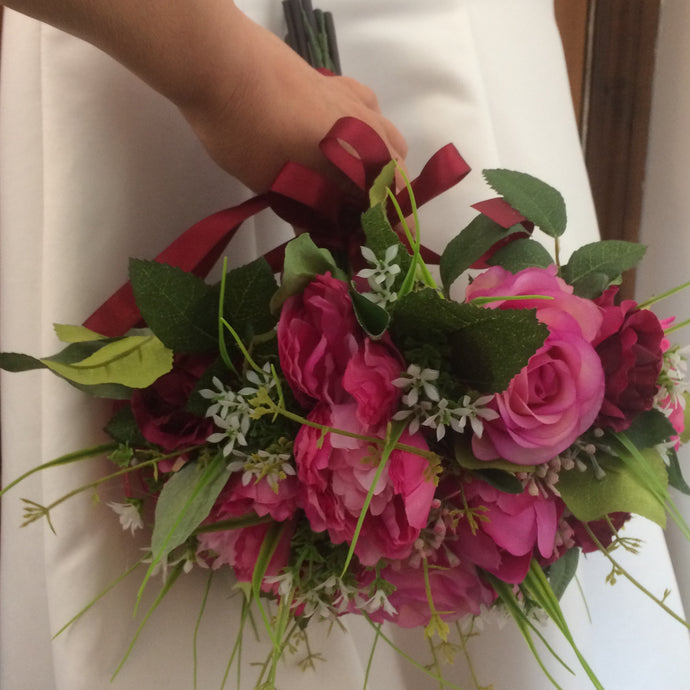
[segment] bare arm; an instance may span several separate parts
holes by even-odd
[[[320,75],[271,33],[253,22],[228,0],[59,0],[6,0],[2,4],[78,36],[104,50],[177,105],[209,152],[223,168],[256,191],[263,191],[286,160],[293,159],[334,175],[317,148],[318,142],[338,118],[347,115],[359,117],[376,129],[384,139],[395,158],[404,159],[407,147],[399,131],[381,115],[374,94],[355,80]]]

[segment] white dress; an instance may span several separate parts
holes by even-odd
[[[2,62],[0,292],[2,350],[45,354],[58,350],[51,323],[79,323],[125,280],[127,257],[153,257],[193,222],[250,196],[210,162],[173,107],[97,50],[57,31],[7,11]],[[321,7],[334,11],[344,72],[375,89],[383,110],[406,136],[410,149],[408,165],[413,174],[443,144],[453,141],[475,171],[453,190],[424,208],[422,225],[427,243],[439,250],[474,215],[468,205],[491,196],[478,173],[484,167],[506,167],[527,171],[557,186],[566,198],[570,218],[565,251],[596,238],[596,224],[572,114],[564,64],[550,0],[427,0],[322,0]],[[117,494],[117,486],[80,497],[53,512],[57,537],[40,523],[21,529],[21,495],[45,503],[98,475],[102,468],[88,462],[39,474],[2,501],[0,687],[9,690],[98,690],[139,687],[184,690],[192,687],[192,637],[206,575],[197,571],[183,577],[153,616],[115,682],[109,681],[138,624],[131,616],[139,575],[129,578],[54,642],[50,636],[138,557],[138,548],[105,504]],[[563,602],[576,639],[607,690],[690,688],[689,634],[624,581],[612,588],[603,582],[610,567],[596,554],[582,566],[578,577],[592,620],[575,585]],[[108,411],[47,374],[33,373],[2,376],[3,482],[7,482],[34,465],[102,439],[98,430]],[[316,672],[299,670],[292,662],[281,667],[280,688],[351,690],[362,686],[372,636],[364,622],[348,621],[352,634],[320,627],[310,638],[326,659]],[[492,624],[470,645],[480,681],[499,690],[551,688],[510,622],[502,629]],[[215,585],[198,633],[198,688],[219,688],[235,637],[238,601],[222,578]],[[673,570],[660,530],[640,520],[635,527],[647,542],[641,555],[625,562],[656,595],[670,588],[669,605],[680,607]],[[421,690],[439,687],[380,643],[368,687],[378,690]],[[237,265],[287,238],[290,232],[267,213],[246,226],[228,250]],[[278,33],[282,31],[281,3],[245,0],[239,3],[249,14]],[[232,671],[227,688],[252,688],[252,661],[263,661],[267,647],[249,641],[244,651],[242,681]],[[426,661],[426,648],[421,632],[388,631],[416,656]],[[591,687],[581,671],[575,679],[548,661],[564,689]],[[460,657],[454,668],[444,668],[449,681],[471,688]],[[578,670],[553,628],[545,634]]]

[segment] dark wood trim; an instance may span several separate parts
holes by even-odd
[[[589,42],[590,63],[585,78],[586,95],[583,116],[583,146],[601,232],[604,238],[637,241],[640,222],[655,60],[655,51],[659,24],[660,0],[592,0]],[[634,276],[627,276],[623,291],[627,297],[633,294]]]

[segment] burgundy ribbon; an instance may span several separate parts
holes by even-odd
[[[201,277],[206,276],[244,221],[268,207],[289,223],[310,233],[317,245],[345,251],[350,257],[358,255],[362,240],[359,221],[361,213],[369,207],[368,189],[391,157],[384,142],[372,128],[355,118],[344,118],[338,121],[320,144],[323,153],[354,185],[353,191],[346,191],[316,171],[290,161],[282,169],[267,192],[205,218],[188,229],[156,257],[156,261],[178,267]],[[458,183],[471,169],[450,143],[434,154],[411,185],[417,204],[422,205]],[[83,323],[89,328],[106,336],[118,336],[140,323],[141,318],[135,303],[131,286],[128,282],[120,288]],[[281,271],[284,251],[283,245],[268,253],[266,257],[274,271]],[[409,215],[412,209],[409,192],[404,188],[396,197],[404,214]],[[425,260],[434,260],[437,256],[426,249],[423,253]],[[392,223],[398,222],[392,208],[389,214]]]

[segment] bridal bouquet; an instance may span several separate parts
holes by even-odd
[[[499,197],[476,204],[477,217],[435,258],[423,246],[416,205],[438,192],[439,168],[452,185],[469,170],[452,146],[438,153],[415,182],[394,193],[395,165],[365,151],[375,135],[358,121],[342,121],[323,147],[363,190],[355,204],[334,203],[334,189],[310,207],[300,198],[305,171],[289,165],[266,198],[204,221],[177,251],[153,261],[131,260],[129,283],[83,326],[55,326],[66,349],[44,360],[8,353],[0,355],[0,367],[14,371],[45,367],[88,393],[113,400],[113,415],[105,430],[112,443],[42,465],[40,469],[107,452],[114,465],[112,477],[122,477],[122,500],[111,504],[125,530],[151,529],[144,585],[163,568],[166,592],[179,574],[193,567],[233,569],[248,608],[256,606],[274,649],[262,670],[256,687],[274,688],[279,660],[295,635],[313,619],[337,619],[346,614],[365,615],[384,640],[383,622],[422,628],[435,649],[450,650],[450,628],[495,607],[513,616],[535,654],[536,615],[545,611],[569,640],[595,687],[601,686],[575,646],[558,604],[583,552],[599,550],[614,562],[611,550],[631,541],[619,532],[633,512],[665,526],[667,514],[684,526],[667,494],[668,483],[688,493],[675,453],[685,433],[685,360],[679,347],[668,342],[672,321],[659,321],[647,304],[615,300],[620,275],[641,260],[644,247],[614,240],[582,246],[563,264],[557,246],[566,225],[565,203],[557,191],[528,174],[488,169],[483,175]],[[266,204],[312,232],[299,235],[280,252],[223,273],[214,285],[195,275],[218,251],[217,225],[224,232]],[[51,508],[27,500],[27,522],[50,515]],[[191,266],[184,263],[204,232],[208,251]],[[553,254],[531,236],[538,232],[553,246]],[[356,157],[338,145],[343,139],[362,154]],[[438,664],[427,673],[442,677]]]

